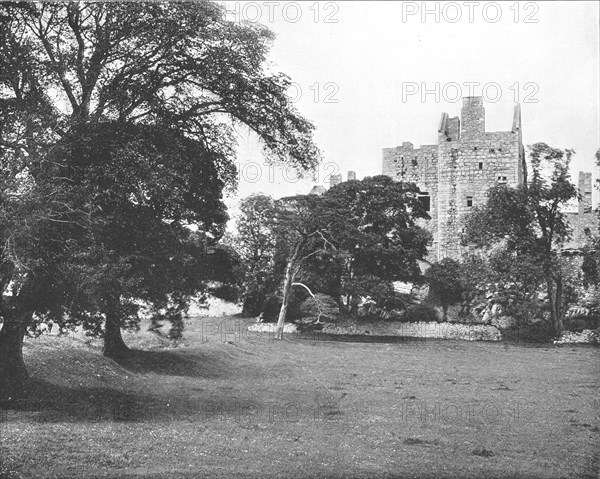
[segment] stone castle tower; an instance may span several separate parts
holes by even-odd
[[[525,155],[522,140],[520,105],[515,105],[511,131],[485,132],[485,113],[482,97],[465,97],[463,101],[460,120],[457,116],[450,119],[446,113],[442,113],[438,131],[438,143],[434,145],[423,145],[415,150],[411,142],[404,142],[401,146],[383,149],[382,173],[398,180],[416,183],[422,192],[421,198],[432,219],[422,223],[433,235],[433,242],[429,260],[439,260],[445,257],[457,257],[461,254],[460,237],[462,232],[461,217],[468,213],[473,206],[485,204],[488,189],[498,183],[514,187],[526,181]]]
[[[589,243],[592,238],[597,236],[599,228],[599,217],[592,204],[592,174],[589,172],[583,172],[579,171],[578,188],[579,195],[577,211],[571,212],[567,212],[566,216],[572,231],[570,240],[564,245],[563,252],[570,250],[575,250]]]

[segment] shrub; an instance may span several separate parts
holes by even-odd
[[[263,311],[263,322],[277,322],[282,303],[281,293],[279,292],[270,296],[265,302]],[[291,294],[287,314],[287,320],[292,321],[301,317],[300,309],[300,305],[306,296],[301,292],[294,290]]]
[[[242,314],[245,316],[258,316],[263,310],[265,306],[266,299],[265,295],[262,291],[255,290],[248,292],[244,295],[243,308]]]
[[[447,320],[447,312],[449,307],[462,301],[462,296],[465,290],[465,286],[462,280],[462,271],[460,263],[449,258],[445,258],[439,262],[432,265],[425,274],[425,276],[430,288],[430,298],[442,307],[444,320]]]
[[[241,295],[241,291],[238,285],[223,283],[215,287],[210,289],[210,293],[215,297],[232,303],[237,303],[240,299]]]
[[[503,338],[506,340],[522,342],[543,343],[550,342],[554,336],[554,330],[550,321],[540,321],[533,324],[520,325],[517,329],[507,330],[503,332]]]
[[[581,315],[579,316],[573,316],[565,319],[564,326],[564,330],[571,331],[580,332],[586,329],[597,329],[600,325],[600,318],[597,316],[585,316]]]
[[[434,321],[439,322],[440,318],[438,313],[436,309],[430,306],[421,304],[410,307],[406,313],[403,317],[402,322],[429,322]]]

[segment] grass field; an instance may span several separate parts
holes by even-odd
[[[248,319],[230,318],[188,320],[185,342],[175,349],[149,333],[126,334],[125,340],[136,349],[128,360],[120,364],[102,357],[98,340],[44,336],[26,341],[25,357],[34,379],[26,398],[9,400],[1,412],[0,448],[2,477],[42,477],[255,478],[287,477],[544,478],[598,478],[600,437],[600,349],[588,346],[561,346],[449,341],[406,341],[394,344],[333,342],[290,337],[280,342],[265,334],[243,332]]]

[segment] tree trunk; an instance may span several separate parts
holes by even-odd
[[[286,268],[286,273],[284,282],[283,291],[282,305],[280,310],[278,319],[277,328],[276,339],[283,339],[283,332],[289,301],[292,285],[294,278],[294,272],[295,254],[289,261]]]
[[[562,291],[558,288],[555,292],[554,284],[551,279],[546,279],[547,287],[548,297],[550,308],[551,321],[553,329],[555,335],[559,336],[563,330],[563,324],[562,317],[559,305],[562,299]]]
[[[24,322],[15,319],[5,318],[5,322],[0,332],[0,391],[3,397],[7,395],[9,396],[25,382],[29,377],[23,358],[23,341],[26,329]]]
[[[119,318],[115,310],[106,313],[106,318],[104,336],[104,340],[103,355],[110,358],[117,359],[126,355],[129,350],[122,337]]]
[[[346,294],[346,299],[344,307],[345,307],[345,313],[348,318],[351,314],[351,300],[352,298],[350,294]]]
[[[562,282],[562,278],[558,277],[556,280],[556,299],[555,297],[556,305],[556,322],[554,328],[557,335],[563,334],[564,326],[564,316],[565,312],[564,303]]]
[[[306,238],[304,238],[296,244],[294,251],[287,264],[283,288],[283,293],[282,304],[279,315],[277,326],[276,339],[283,339],[283,332],[288,306],[291,292],[292,284],[297,273],[296,266],[301,250],[306,242]]]

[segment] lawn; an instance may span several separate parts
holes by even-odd
[[[598,478],[599,464],[597,453],[600,449],[600,349],[589,346],[559,346],[429,340],[417,340],[388,343],[330,342],[316,337],[289,336],[285,341],[274,341],[270,335],[244,332],[249,320],[227,317],[188,320],[185,343],[174,349],[148,332],[126,334],[126,341],[136,349],[128,360],[119,364],[100,356],[100,342],[76,335],[69,337],[44,336],[26,341],[25,356],[34,380],[26,399],[8,401],[1,412],[0,449],[3,477],[274,478],[326,477],[505,478]]]

